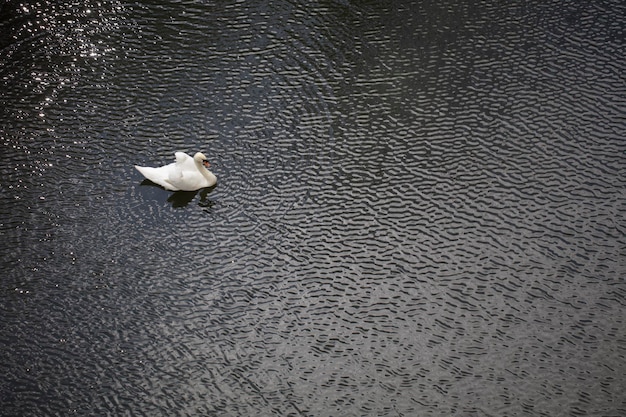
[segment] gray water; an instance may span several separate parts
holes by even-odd
[[[24,1],[8,0],[0,6],[0,416],[626,416],[626,284],[626,96],[625,5],[619,1],[576,2],[306,1]],[[177,150],[207,154],[219,184],[197,193],[171,193],[146,182],[132,166],[169,164]]]

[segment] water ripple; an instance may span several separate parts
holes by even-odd
[[[109,3],[62,6],[43,1],[40,9],[4,8],[10,17],[0,30],[14,37],[0,51],[2,142],[0,215],[3,265],[0,342],[7,347],[0,392],[6,414],[267,415],[489,415],[624,414],[619,383],[623,371],[624,231],[623,63],[620,25],[625,9],[614,1],[580,7],[573,3],[536,5],[402,3],[393,8],[375,4],[276,2],[269,3],[173,1],[146,5]],[[219,181],[216,187],[196,193],[171,193],[143,182],[131,165],[170,163],[176,150],[207,152]]]

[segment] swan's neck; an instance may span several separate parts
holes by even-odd
[[[194,160],[196,166],[201,175],[208,180],[211,180],[210,174],[208,170],[206,169],[201,161],[196,161]]]

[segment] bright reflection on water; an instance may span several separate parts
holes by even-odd
[[[625,104],[623,24],[626,8],[621,2],[454,3],[424,2],[274,1],[270,2],[152,1],[6,1],[0,8],[0,200],[1,259],[0,342],[2,349],[0,415],[65,415],[226,416],[257,415],[357,416],[366,415],[624,415],[625,331]],[[172,163],[176,151],[205,151],[219,180],[215,188],[194,193],[170,193],[144,180],[132,166]]]

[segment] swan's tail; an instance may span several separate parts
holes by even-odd
[[[170,184],[164,177],[162,170],[163,168],[144,167],[135,165],[134,167],[147,179],[169,190],[176,191],[177,189]]]

